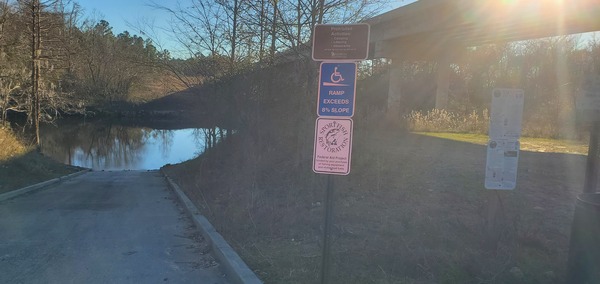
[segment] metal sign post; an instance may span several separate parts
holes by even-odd
[[[331,228],[333,224],[334,188],[333,175],[348,175],[350,171],[350,166],[352,147],[352,139],[354,106],[357,74],[357,65],[355,61],[364,60],[368,58],[369,36],[370,26],[366,24],[336,25],[315,25],[314,31],[312,56],[314,61],[329,60],[320,64],[320,72],[317,111],[318,117],[315,124],[315,136],[313,162],[313,172],[320,174],[328,174],[325,201],[325,214],[324,223],[322,265],[320,279],[322,283],[329,283],[331,256]]]
[[[333,200],[334,188],[333,176],[329,175],[327,178],[327,183],[325,209],[324,229],[323,234],[323,247],[322,256],[321,283],[329,283],[329,276],[331,253],[330,242],[331,228],[333,224],[333,208],[334,204]]]

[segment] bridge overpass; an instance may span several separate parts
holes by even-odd
[[[594,0],[420,0],[413,3],[396,9],[365,21],[371,25],[370,48],[370,58],[392,58],[388,99],[388,110],[392,111],[400,109],[401,88],[400,83],[400,63],[406,61],[425,60],[438,63],[437,75],[436,108],[445,108],[447,104],[450,72],[450,65],[454,56],[468,47],[486,44],[507,42],[596,31],[600,31],[600,1]]]

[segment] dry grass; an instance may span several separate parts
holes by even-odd
[[[10,129],[0,127],[0,193],[2,193],[58,177],[75,172],[82,169],[77,167],[69,166],[59,163],[45,156],[34,150],[34,147],[24,144]]]
[[[521,155],[518,189],[509,193],[483,190],[485,151],[483,146],[371,126],[354,130],[367,135],[356,135],[353,153],[352,172],[348,177],[335,177],[335,217],[332,283],[561,283],[564,272],[574,197],[581,187],[584,157],[577,155],[526,152]],[[239,137],[235,137],[199,159],[166,169],[192,197],[217,228],[266,283],[317,283],[320,264],[325,178],[310,171],[310,162],[297,166],[286,160],[280,144],[259,159],[249,153],[251,146]],[[488,203],[497,197],[502,205],[492,239],[485,231]],[[517,266],[524,274],[515,276],[509,271]]]
[[[489,122],[489,114],[487,108],[480,112],[474,110],[470,113],[466,115],[452,112],[442,109],[434,109],[426,112],[418,111],[413,111],[405,117],[411,130],[417,132],[445,132],[468,133],[478,133],[482,134],[487,133]]]
[[[586,142],[570,140],[564,140],[540,138],[523,137],[520,139],[521,145],[521,150],[525,151],[553,153],[561,153],[570,154],[587,155],[588,151],[588,146]],[[449,133],[439,132],[420,132],[417,134],[457,141],[471,143],[479,145],[487,145],[489,138],[489,136],[481,134]]]
[[[129,100],[134,103],[142,103],[151,101],[168,95],[177,92],[185,90],[188,88],[181,80],[184,80],[189,83],[201,83],[200,78],[190,77],[184,77],[180,79],[169,72],[162,71],[159,75],[152,77],[144,78],[142,82],[134,86],[131,91]]]
[[[22,155],[26,153],[30,149],[17,139],[17,138],[8,127],[0,126],[0,163],[3,163],[9,160]]]
[[[489,125],[489,111],[486,109],[479,111],[474,110],[469,113],[455,112],[442,109],[434,109],[427,111],[413,111],[404,117],[409,129],[414,132],[466,133],[473,134],[487,134]],[[527,137],[558,139],[582,139],[582,134],[587,132],[583,123],[576,123],[574,110],[568,106],[560,106],[560,108],[538,108],[531,111],[524,111],[524,116],[522,124],[522,136]]]

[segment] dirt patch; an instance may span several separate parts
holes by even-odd
[[[568,249],[568,242],[576,194],[582,190],[585,156],[580,155],[522,152],[520,157],[518,186],[515,191],[497,192],[483,189],[486,149],[482,146],[413,134],[391,127],[384,127],[374,121],[356,123],[351,175],[344,177],[334,177],[335,195],[332,283],[563,283]],[[289,140],[273,142],[265,150],[255,155],[252,144],[242,135],[234,135],[198,159],[164,169],[174,178],[261,279],[268,283],[315,283],[319,280],[325,188],[325,176],[312,173],[310,156],[302,155],[300,159],[290,159]],[[492,231],[489,230],[488,206],[493,201],[500,205]]]

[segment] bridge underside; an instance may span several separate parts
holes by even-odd
[[[600,31],[600,3],[596,0],[517,0],[509,1],[487,0],[457,0],[453,1],[421,0],[366,21],[371,25],[371,39],[370,58],[389,58],[394,63],[421,60],[436,62],[438,66],[436,108],[445,108],[447,103],[448,85],[450,72],[449,67],[454,57],[467,47],[493,43],[499,43],[596,31]],[[399,109],[401,87],[398,78],[390,71],[389,109]]]

